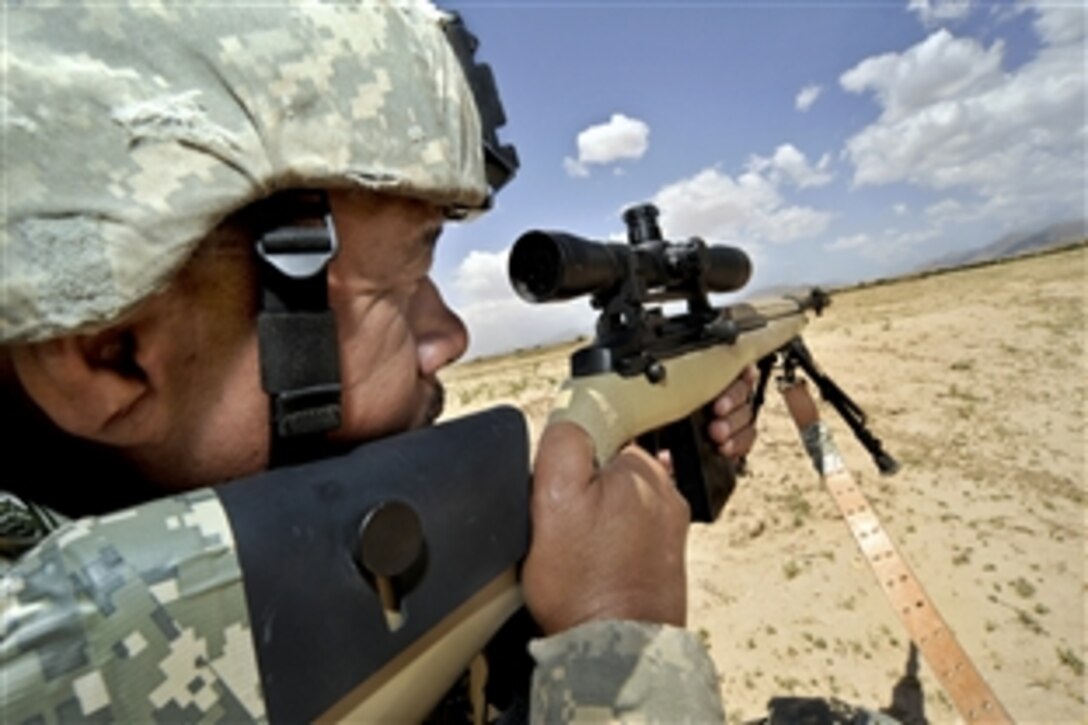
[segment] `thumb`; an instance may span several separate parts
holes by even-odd
[[[543,434],[537,451],[534,470],[533,500],[536,505],[555,504],[577,496],[590,485],[596,473],[594,444],[588,434],[578,425],[568,422],[548,424]]]

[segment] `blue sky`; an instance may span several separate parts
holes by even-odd
[[[601,240],[622,234],[621,210],[635,202],[655,201],[667,238],[695,236],[743,247],[754,259],[755,275],[749,289],[780,284],[845,282],[897,274],[950,251],[981,245],[1011,232],[1085,215],[1085,11],[1082,2],[979,2],[975,0],[900,0],[883,2],[503,2],[445,2],[442,7],[459,11],[481,42],[477,57],[493,66],[509,119],[501,138],[516,145],[523,164],[516,180],[498,196],[496,209],[474,223],[449,226],[434,269],[439,285],[470,326],[473,356],[572,336],[592,328],[593,315],[586,301],[534,308],[512,297],[505,278],[505,256],[516,237],[529,228],[563,229]]]

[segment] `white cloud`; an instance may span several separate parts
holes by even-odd
[[[989,202],[974,203],[951,199],[945,199],[925,207],[924,212],[929,222],[939,228],[951,224],[961,224],[971,222],[986,217],[991,206]]]
[[[797,95],[795,101],[795,108],[803,112],[808,110],[816,101],[823,91],[822,86],[816,84],[812,84],[801,89]]]
[[[1088,12],[1083,5],[1075,3],[1061,4],[1045,3],[1040,0],[1028,0],[1027,4],[1037,10],[1034,27],[1037,34],[1043,42],[1049,45],[1066,45],[1081,44],[1083,53],[1083,45],[1086,35],[1086,16]]]
[[[508,298],[510,294],[507,278],[507,266],[508,250],[498,253],[494,253],[477,250],[472,250],[463,258],[454,275],[454,285],[462,299],[474,300],[491,300]]]
[[[988,51],[972,39],[958,39],[942,28],[904,53],[889,53],[866,59],[840,77],[840,83],[845,90],[859,94],[868,90],[874,92],[883,109],[882,120],[891,121],[899,120],[942,101],[959,99],[990,90],[1002,83],[1001,64],[1003,44],[997,40]]]
[[[904,216],[908,213],[909,209],[908,205],[904,203],[898,203],[893,206],[894,213],[898,216]]]
[[[903,230],[892,226],[871,234],[862,233],[840,237],[823,247],[825,251],[834,252],[850,251],[858,256],[884,264],[902,264],[917,259],[918,250],[920,246],[935,239],[941,235],[938,226],[929,225],[923,227]]]
[[[869,236],[864,233],[860,233],[850,236],[840,237],[833,242],[823,246],[826,251],[843,251],[858,248],[867,245],[871,241]]]
[[[779,185],[785,178],[801,188],[821,186],[830,182],[835,176],[827,171],[830,164],[830,155],[825,153],[815,167],[809,164],[804,154],[791,144],[787,143],[779,146],[772,157],[766,158],[753,155],[750,160],[748,168],[757,173],[766,173],[773,184]]]
[[[641,158],[648,149],[649,126],[640,120],[617,113],[612,115],[609,122],[588,127],[579,133],[577,137],[578,159],[568,157],[564,159],[564,167],[571,176],[588,176],[590,165],[604,165],[620,160],[633,160]]]
[[[970,13],[972,6],[972,0],[908,0],[907,11],[915,12],[926,27],[930,27],[944,21],[957,21],[963,19]]]
[[[950,218],[963,213],[966,207],[959,201],[952,199],[946,199],[928,206],[924,212],[928,218],[935,219]]]
[[[855,166],[854,185],[906,182],[936,190],[959,189],[977,200],[962,218],[988,218],[1001,223],[1032,224],[1060,216],[1084,213],[1085,149],[1088,132],[1085,122],[1084,10],[1039,5],[1034,26],[1043,44],[1036,57],[1012,73],[1002,70],[1003,45],[998,41],[988,48],[969,38],[957,38],[942,29],[903,53],[869,58],[843,74],[839,81],[846,90],[857,93],[871,92],[882,109],[879,119],[846,141],[845,155]]]
[[[571,177],[585,177],[589,175],[589,169],[582,163],[567,156],[563,161],[564,168]]]
[[[506,300],[482,300],[460,305],[458,311],[469,331],[470,342],[466,357],[471,358],[507,352],[515,349],[570,340],[593,333],[596,316],[587,299],[578,299],[560,303],[532,304],[512,296]]]
[[[661,223],[671,237],[696,235],[712,239],[764,241],[782,243],[817,235],[824,230],[832,218],[832,214],[807,207],[787,205],[773,180],[750,168],[735,179],[715,168],[707,168],[689,178],[668,185],[659,190],[652,201],[661,209]]]
[[[457,311],[465,322],[470,334],[468,357],[489,355],[524,347],[570,339],[592,332],[595,316],[586,298],[563,303],[531,304],[517,297],[507,282],[507,262],[510,249],[497,252],[473,250],[462,260],[454,274],[453,285],[458,300]]]

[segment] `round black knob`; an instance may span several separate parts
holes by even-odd
[[[662,233],[657,221],[659,214],[658,209],[652,204],[646,203],[629,208],[623,214],[623,219],[627,227],[628,241],[633,244],[662,239]]]
[[[413,508],[407,504],[399,501],[385,501],[374,506],[363,518],[359,526],[357,560],[364,570],[377,577],[393,577],[404,573],[418,560],[423,547],[423,536],[421,520]]]
[[[658,361],[653,361],[646,367],[645,374],[649,382],[653,384],[658,384],[665,380],[667,373],[666,368]]]

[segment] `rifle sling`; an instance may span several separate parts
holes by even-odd
[[[884,528],[872,507],[847,470],[841,469],[821,476],[890,603],[961,716],[968,722],[1009,723],[1013,721],[962,647]]]

